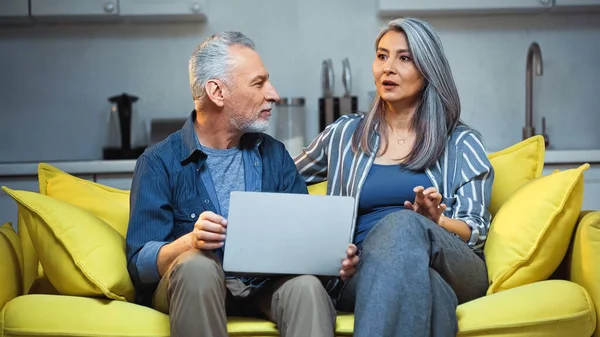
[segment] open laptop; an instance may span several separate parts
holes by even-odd
[[[231,192],[230,199],[226,241],[224,247],[223,270],[230,275],[252,275],[305,274],[324,276],[339,276],[342,261],[345,257],[350,240],[354,206],[354,197],[258,192],[237,192]]]

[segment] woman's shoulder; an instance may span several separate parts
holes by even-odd
[[[343,115],[338,118],[334,123],[338,126],[341,125],[358,125],[364,118],[365,117],[365,113],[359,112],[355,112],[357,113],[352,113]]]
[[[482,142],[482,135],[476,130],[465,124],[460,124],[455,127],[450,136],[451,143],[458,145],[462,144],[466,142],[475,141]]]
[[[457,148],[457,150],[464,150],[468,149],[471,151],[486,153],[482,135],[476,130],[472,128],[465,124],[459,124],[453,131],[450,136],[450,140],[448,145]]]
[[[330,132],[334,135],[338,135],[341,133],[352,133],[360,124],[364,120],[365,114],[360,112],[355,113],[346,114],[339,117],[336,121],[329,125],[326,129],[330,129]]]

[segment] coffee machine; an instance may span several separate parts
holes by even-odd
[[[132,147],[132,131],[133,109],[133,103],[138,102],[138,97],[124,93],[107,98],[108,101],[114,104],[111,110],[111,120],[117,119],[117,123],[112,123],[111,127],[117,127],[120,135],[120,147],[103,147],[103,158],[106,160],[133,159],[137,159],[142,154],[146,147]]]

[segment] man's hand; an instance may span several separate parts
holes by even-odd
[[[191,247],[202,250],[213,250],[222,247],[224,243],[227,223],[227,220],[223,217],[212,212],[207,211],[200,214],[198,221],[195,224],[194,229],[191,233]]]
[[[356,268],[359,262],[359,258],[356,254],[357,252],[357,248],[354,244],[350,244],[347,250],[347,258],[342,261],[342,268],[340,271],[340,277],[344,282],[350,279],[356,272]]]
[[[430,187],[426,189],[422,186],[418,186],[413,189],[416,194],[414,203],[405,200],[405,209],[410,209],[428,218],[438,224],[440,224],[440,220],[447,206],[444,204],[440,204],[442,200],[442,196],[435,187]]]

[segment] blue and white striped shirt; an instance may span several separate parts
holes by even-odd
[[[482,142],[477,133],[465,126],[460,124],[449,137],[445,151],[435,165],[425,170],[428,177],[443,197],[443,201],[448,207],[443,215],[464,221],[472,230],[468,245],[473,248],[481,248],[485,242],[491,221],[491,216],[488,210],[494,176],[494,172]],[[349,114],[341,117],[322,132],[294,159],[299,172],[309,185],[327,180],[327,194],[332,195],[353,196],[358,206],[361,190],[375,157],[379,144],[379,136],[375,135],[375,150],[370,156],[361,151],[355,153],[352,149],[352,139],[354,132],[364,116],[363,114]],[[355,210],[353,227],[357,217]]]

